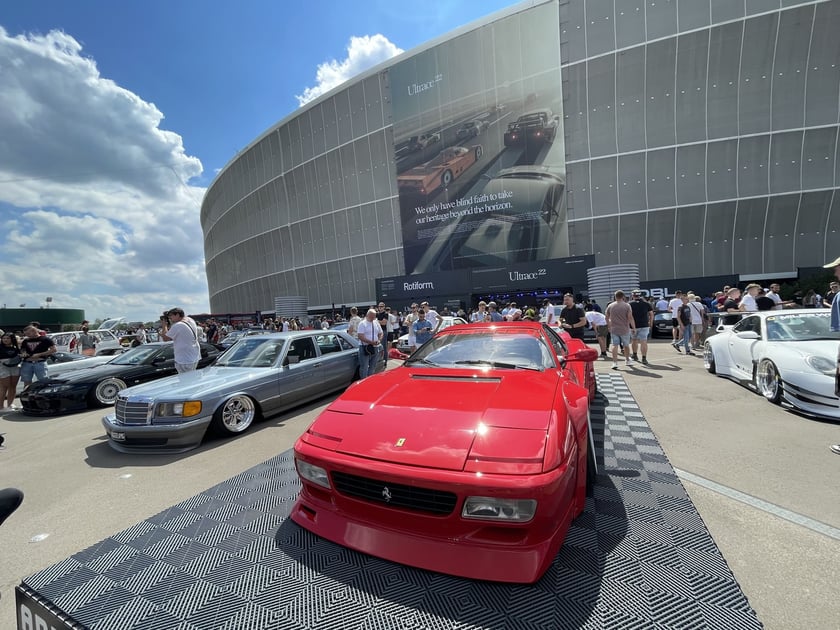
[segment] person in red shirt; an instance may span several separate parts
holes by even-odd
[[[392,342],[392,343],[388,353],[388,358],[390,359],[403,360],[407,359],[409,355],[400,351],[397,347],[397,341]]]

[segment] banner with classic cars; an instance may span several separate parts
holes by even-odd
[[[392,101],[397,187],[399,194],[406,273],[413,274],[501,266],[568,256],[569,251],[565,196],[565,167],[559,43],[555,31],[559,19],[557,3],[550,3],[508,16],[430,48],[394,65],[388,72]]]

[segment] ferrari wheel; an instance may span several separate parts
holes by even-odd
[[[782,384],[780,376],[776,367],[773,362],[768,359],[763,359],[757,366],[755,378],[756,386],[759,392],[769,401],[776,404],[780,403],[782,395]]]
[[[709,342],[706,342],[704,346],[703,356],[704,366],[710,374],[716,374],[716,369],[714,353]]]
[[[256,408],[252,399],[247,396],[241,395],[229,399],[214,413],[213,422],[214,427],[218,433],[227,436],[239,434],[245,432],[252,424],[256,416]]]
[[[115,404],[119,392],[126,388],[127,384],[122,379],[116,378],[108,378],[98,382],[93,391],[93,398],[96,403],[103,406]]]
[[[452,171],[446,169],[441,176],[441,184],[444,188],[448,186],[452,181],[453,177]]]

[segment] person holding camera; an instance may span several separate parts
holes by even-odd
[[[161,320],[162,325],[161,332],[161,338],[166,341],[173,341],[173,346],[176,372],[181,373],[195,370],[201,357],[196,321],[185,315],[183,310],[179,308],[173,308],[162,315]]]
[[[359,368],[360,378],[363,379],[371,374],[375,373],[379,355],[379,353],[382,349],[381,343],[383,336],[383,330],[380,324],[377,320],[377,311],[373,309],[369,309],[366,314],[365,318],[358,324],[357,333],[360,344],[359,349]]]

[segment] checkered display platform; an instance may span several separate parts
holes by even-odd
[[[545,577],[532,586],[478,582],[405,567],[351,551],[316,537],[287,519],[299,488],[290,450],[23,580],[18,597],[41,605],[69,628],[100,630],[331,630],[510,629],[613,628],[617,629],[754,628],[762,627],[651,431],[620,374],[598,375],[599,394],[591,412],[601,474],[583,514],[573,523],[565,543]]]

